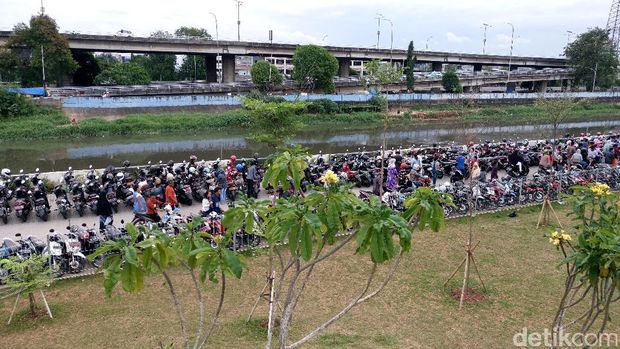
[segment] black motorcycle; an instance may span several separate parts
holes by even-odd
[[[65,220],[67,219],[70,213],[70,209],[71,207],[70,203],[68,199],[66,190],[60,185],[59,185],[54,188],[54,192],[56,199],[56,205],[59,212]]]

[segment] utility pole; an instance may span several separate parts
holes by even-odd
[[[432,36],[431,36],[426,39],[426,43],[425,50],[428,51],[429,49],[429,41],[434,37]]]
[[[393,23],[390,19],[383,17],[384,20],[390,23],[390,64],[392,64],[393,56],[392,51],[393,53]]]
[[[379,49],[380,43],[380,31],[381,19],[383,16],[382,14],[378,13],[377,14],[377,18],[376,16],[377,22],[377,41],[376,48]]]
[[[515,33],[514,25],[511,23],[506,23],[511,26],[512,30],[511,39],[510,53],[508,69],[507,80],[507,88],[510,81],[511,70],[512,60],[513,51],[514,45],[514,31]]]
[[[41,15],[44,15],[44,9],[43,0],[41,0]]]
[[[483,48],[482,53],[483,55],[486,54],[486,50],[487,34],[487,28],[492,26],[486,23],[483,23],[484,32],[483,37]]]
[[[237,4],[237,17],[238,35],[238,41],[240,41],[240,22],[241,24],[240,17],[240,8],[243,3],[241,0],[235,0],[235,1]]]
[[[47,96],[47,88],[45,70],[45,63],[44,54],[43,45],[40,46],[41,52],[41,56],[42,72],[42,76],[44,91],[44,95]]]
[[[595,92],[596,81],[598,68],[598,63],[597,61],[594,70],[593,79],[592,88],[592,92]]]
[[[221,84],[221,73],[218,64],[218,59],[217,55],[220,55],[219,40],[218,22],[217,17],[213,12],[208,12],[213,16],[215,23],[216,41],[216,45],[218,53],[216,56],[216,66],[217,82]],[[205,80],[209,80],[206,77]]]

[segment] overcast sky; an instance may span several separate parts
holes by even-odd
[[[511,27],[506,22],[514,23],[515,30],[515,55],[547,56],[556,57],[561,53],[567,41],[567,30],[578,33],[597,26],[606,27],[611,0],[386,0],[244,0],[241,9],[241,39],[247,41],[268,41],[268,29],[274,30],[274,42],[299,43],[311,43],[348,46],[375,47],[377,39],[377,12],[393,22],[394,48],[405,48],[412,39],[417,49],[425,49],[428,40],[430,50],[465,52],[482,52],[483,22],[492,25],[488,30],[487,53],[509,54]],[[79,0],[44,0],[46,13],[56,19],[61,31],[74,31],[86,33],[112,34],[121,29],[131,30],[135,36],[145,36],[157,30],[173,31],[181,25],[204,27],[215,36],[215,22],[209,12],[215,13],[218,19],[220,39],[237,40],[237,9],[235,0],[109,0],[101,1]],[[40,0],[0,0],[0,30],[10,30],[16,23],[25,22],[40,9]],[[390,23],[381,21],[380,47],[390,47]]]

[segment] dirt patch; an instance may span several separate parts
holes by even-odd
[[[477,290],[471,288],[467,288],[465,293],[464,302],[473,304],[478,303],[483,301],[487,298],[484,294]],[[460,302],[461,292],[462,288],[456,288],[452,289],[451,293],[454,299],[455,299]]]
[[[42,308],[35,308],[34,313],[33,313],[29,311],[21,316],[21,320],[28,321],[32,321],[45,317],[49,317],[49,314],[48,314],[46,309]]]
[[[268,327],[268,319],[262,319],[259,324],[262,328],[267,329]],[[274,328],[276,328],[280,326],[280,320],[276,318],[274,322]]]

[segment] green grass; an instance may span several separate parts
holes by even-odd
[[[473,223],[475,238],[480,244],[475,253],[477,264],[487,289],[484,293],[487,299],[477,304],[467,304],[463,310],[458,311],[458,302],[450,294],[450,289],[461,287],[462,269],[447,286],[442,286],[465,255],[464,246],[468,233],[467,219],[449,220],[445,232],[414,232],[411,252],[407,254],[392,281],[378,296],[354,309],[304,348],[511,348],[513,335],[526,326],[531,331],[541,331],[551,324],[563,287],[565,272],[555,266],[562,256],[543,234],[552,228],[536,229],[539,207],[519,211],[517,218],[507,218],[508,212],[475,217]],[[109,299],[104,297],[101,275],[58,282],[45,292],[54,310],[55,319],[22,320],[7,327],[6,320],[14,299],[6,299],[0,309],[0,337],[12,348],[154,348],[161,343],[179,343],[179,328],[171,301],[161,277],[153,276],[145,280],[146,288],[138,294],[127,294],[118,287]],[[355,255],[353,245],[338,252],[329,261],[319,264],[298,306],[291,331],[291,339],[298,339],[340,310],[363,286],[370,268],[369,257]],[[246,319],[264,283],[268,257],[260,254],[246,259],[248,266],[241,280],[227,279],[227,295],[219,325],[209,343],[211,348],[259,348],[264,346],[266,331],[261,325],[267,314],[267,302],[261,301],[251,321],[247,324]],[[190,277],[174,270],[171,275],[188,310],[188,320],[192,324],[198,310],[191,307],[193,296]],[[218,286],[208,284],[205,288],[208,315],[216,308]],[[620,307],[614,302],[607,332],[614,333],[620,332]],[[559,205],[557,211],[564,227],[571,227],[574,223],[566,216],[568,209]],[[481,291],[481,285],[473,273],[471,286]],[[20,311],[28,306],[25,298],[20,304]],[[380,266],[379,275],[389,266]]]
[[[0,119],[0,141],[38,139],[74,139],[118,135],[148,135],[185,134],[199,134],[206,131],[225,130],[243,130],[249,122],[249,117],[245,111],[241,109],[214,114],[200,112],[188,113],[136,114],[113,120],[106,120],[102,118],[89,118],[73,126],[67,117],[58,111],[41,109],[35,115],[24,117],[10,117]],[[434,106],[423,106],[400,110],[400,113],[392,113],[390,123],[392,127],[412,122],[421,123],[433,123],[436,118],[444,122],[498,123],[503,124],[526,123],[540,123],[549,122],[548,118],[532,105],[505,106],[465,107],[457,105],[438,105]],[[317,130],[337,127],[341,129],[371,129],[383,126],[383,114],[376,112],[355,112],[349,114],[345,113],[335,114],[303,114],[298,117],[306,130]],[[612,118],[620,116],[620,105],[612,103],[581,103],[571,112],[565,121],[601,118]]]

